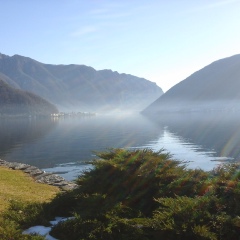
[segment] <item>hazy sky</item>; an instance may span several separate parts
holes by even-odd
[[[165,91],[194,72],[216,60],[240,53],[240,0],[112,0],[12,0],[6,1],[0,0],[1,17],[0,26],[1,35],[0,40],[0,52],[10,56],[17,54],[29,57],[44,63],[57,64],[82,64],[90,66],[98,70],[103,69],[111,69],[120,73],[127,73],[142,77],[157,83]]]

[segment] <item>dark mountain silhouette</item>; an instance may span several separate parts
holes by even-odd
[[[240,55],[236,55],[216,61],[193,74],[173,87],[149,106],[142,113],[172,112],[180,111],[211,111],[234,110],[240,110],[240,70]]]
[[[76,109],[80,111],[88,111],[111,110],[118,109],[125,110],[141,110],[148,106],[151,102],[155,101],[163,92],[156,84],[145,79],[136,77],[128,74],[121,74],[108,70],[97,71],[91,67],[83,65],[58,65],[44,64],[29,58],[17,55],[10,57],[6,55],[0,54],[0,77],[13,87],[32,92],[40,96],[57,105],[59,109],[66,109],[71,110]]]
[[[49,115],[52,113],[57,113],[58,111],[56,107],[44,99],[32,93],[13,88],[6,83],[2,80],[0,78],[0,116],[11,115],[28,115]]]

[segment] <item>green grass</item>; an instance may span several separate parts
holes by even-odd
[[[59,191],[59,189],[55,187],[43,184],[37,183],[29,176],[21,171],[13,170],[4,167],[0,167],[0,240],[42,240],[45,238],[38,236],[22,235],[22,230],[28,227],[40,222],[42,219],[42,223],[47,223],[45,216],[41,218],[41,215],[44,204],[51,201],[56,195]]]
[[[33,202],[43,202],[50,201],[60,190],[56,187],[51,186],[44,184],[36,183],[31,177],[21,171],[8,169],[9,168],[0,167],[0,213],[8,207],[11,200],[15,200]]]

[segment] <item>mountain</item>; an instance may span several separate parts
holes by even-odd
[[[240,54],[234,56],[222,59],[214,62],[193,74],[173,87],[144,110],[143,113],[147,114],[149,113],[187,111],[211,111],[234,110],[240,110]]]
[[[9,115],[19,115],[23,116],[34,115],[49,115],[52,113],[57,113],[58,111],[56,107],[44,99],[32,93],[31,93],[17,89],[14,88],[10,86],[2,80],[0,78],[0,116]]]
[[[42,97],[55,104],[60,109],[69,110],[88,111],[111,110],[117,109],[122,110],[141,110],[148,106],[151,102],[155,101],[163,92],[156,84],[145,79],[136,77],[128,74],[121,74],[108,70],[102,70],[98,71],[91,67],[83,65],[58,65],[44,64],[29,58],[17,55],[11,57],[0,53],[0,77],[7,83],[16,88],[32,92]]]

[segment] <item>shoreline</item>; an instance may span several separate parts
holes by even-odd
[[[65,191],[69,191],[75,189],[78,185],[73,182],[69,181],[58,175],[50,172],[46,172],[34,166],[27,164],[15,162],[10,162],[0,159],[0,166],[15,170],[20,170],[27,174],[33,178],[35,182],[40,183],[47,184],[49,185],[58,187],[60,190]]]

